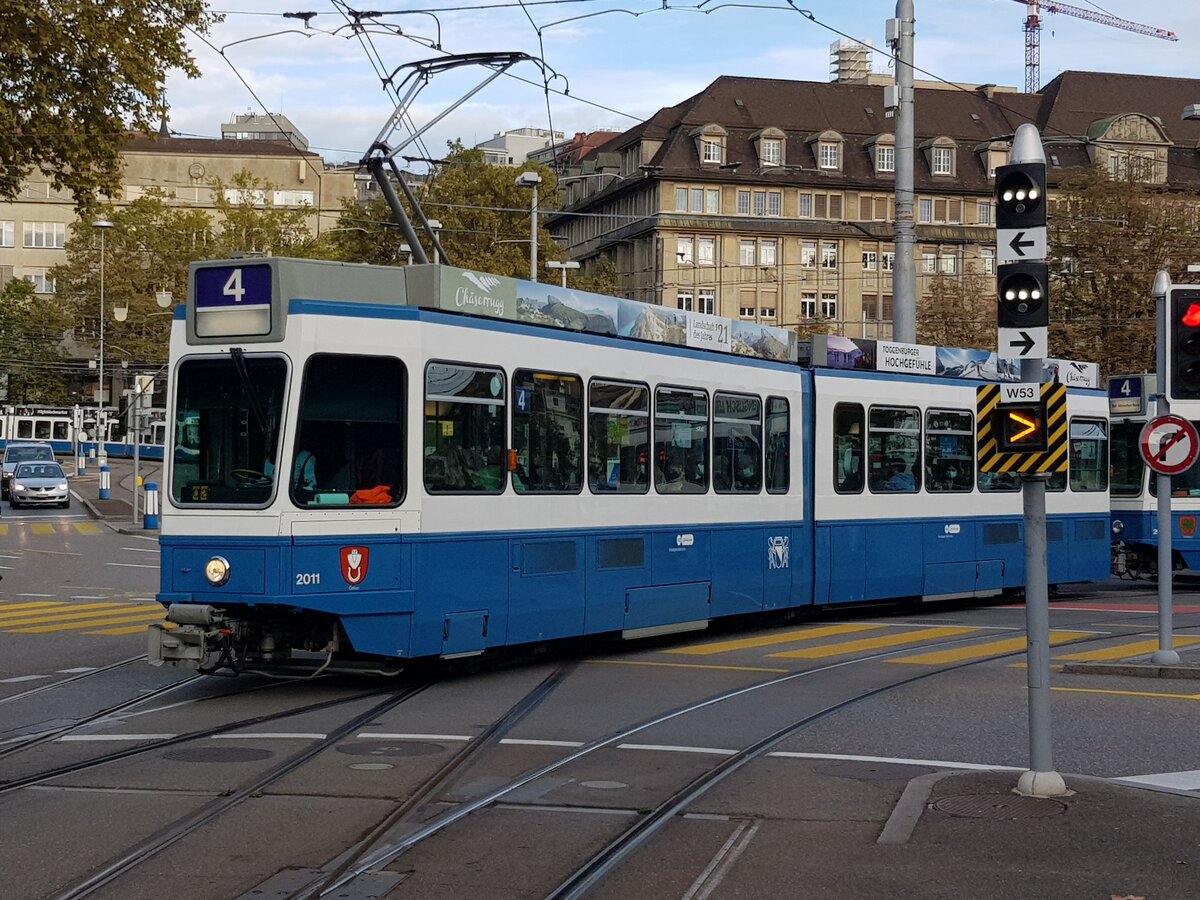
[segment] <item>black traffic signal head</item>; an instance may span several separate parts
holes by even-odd
[[[1046,406],[1043,402],[1010,406],[1000,405],[994,410],[993,429],[997,442],[997,453],[1008,453],[1043,452],[1047,450]]]
[[[1017,163],[996,168],[996,199],[997,203],[996,224],[997,229],[1024,229],[1045,226],[1047,221],[1046,204],[1046,168],[1044,163]]]
[[[1048,269],[1045,263],[1020,262],[1002,265],[997,268],[998,326],[1004,328],[1044,328],[1048,326],[1049,293],[1048,282]]]
[[[1169,290],[1168,303],[1168,313],[1171,317],[1167,336],[1170,340],[1168,390],[1168,399],[1200,400],[1200,289],[1193,287],[1174,287]]]

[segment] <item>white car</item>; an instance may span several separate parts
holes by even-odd
[[[12,441],[6,446],[0,466],[0,499],[8,499],[10,492],[10,481],[15,467],[22,462],[42,461],[54,463],[55,457],[51,445],[44,442],[24,442]]]
[[[57,462],[37,461],[33,462],[21,462],[16,465],[10,480],[10,503],[13,508],[29,505],[55,505],[65,508],[69,508],[70,500],[68,480],[61,467]]]

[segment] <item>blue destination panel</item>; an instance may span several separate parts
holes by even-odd
[[[196,335],[206,337],[269,334],[271,327],[272,280],[270,267],[262,264],[206,268],[196,269],[195,277]]]

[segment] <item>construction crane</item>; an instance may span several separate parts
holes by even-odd
[[[1025,36],[1025,69],[1026,73],[1025,92],[1036,93],[1040,85],[1040,45],[1041,19],[1039,8],[1048,12],[1064,14],[1148,36],[1171,41],[1179,41],[1174,32],[1125,20],[1110,14],[1054,2],[1040,2],[1036,0],[1014,0],[1026,7],[1028,11],[1024,26]]]

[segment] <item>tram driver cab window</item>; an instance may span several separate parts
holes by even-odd
[[[381,507],[398,505],[403,496],[402,472],[404,369],[399,360],[389,357],[318,354],[310,358],[306,367],[301,399],[298,432],[290,469],[290,494],[296,505],[304,507],[356,506]]]

